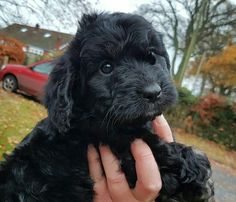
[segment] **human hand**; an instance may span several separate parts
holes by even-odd
[[[159,171],[158,166],[150,149],[146,143],[139,139],[137,139],[132,143],[131,147],[131,151],[133,156],[135,160],[135,164],[137,176],[137,180],[136,185],[134,189],[130,189],[127,181],[123,172],[120,171],[120,165],[118,160],[112,153],[108,146],[100,146],[99,149],[101,160],[98,153],[95,148],[91,145],[89,145],[88,152],[88,159],[90,175],[94,182],[94,190],[96,194],[94,201],[98,202],[150,202],[155,200],[159,194],[162,184],[161,177]],[[172,134],[169,126],[164,117],[161,115],[156,118],[152,123],[153,129],[155,133],[159,135],[160,138],[167,142],[172,142],[173,140]],[[104,169],[105,175],[103,174],[102,165]]]

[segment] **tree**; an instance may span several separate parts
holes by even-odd
[[[54,50],[48,53],[43,55],[40,59],[45,60],[55,59],[61,56],[62,54],[63,56],[64,50]]]
[[[211,89],[213,92],[218,90],[220,95],[230,95],[235,89],[236,91],[236,45],[230,45],[226,47],[225,47],[223,51],[213,56],[211,56],[204,62],[200,71],[200,74],[211,83],[212,87]],[[192,63],[193,65],[191,69],[190,74],[192,74],[196,73],[197,69],[196,64],[198,63]]]
[[[91,7],[89,0],[56,0],[58,1],[50,0],[30,0],[32,1],[26,0],[0,0],[0,26],[5,26],[15,22],[15,23],[30,24],[35,24],[37,23],[47,28],[59,30],[60,31],[65,30],[68,32],[75,33],[75,29],[77,28],[77,22],[82,12],[88,12]]]
[[[3,61],[10,63],[22,64],[25,58],[25,54],[23,50],[24,44],[19,41],[15,39],[3,36],[0,36],[0,59]],[[6,60],[7,58],[7,62]]]
[[[199,50],[204,51],[209,51],[207,43],[212,40],[208,40],[214,35],[215,37],[227,31],[229,31],[236,26],[236,6],[231,3],[227,0],[195,0],[191,1],[181,0],[164,0],[162,1],[155,1],[150,4],[143,5],[139,8],[138,12],[147,17],[152,19],[154,24],[157,25],[160,30],[165,32],[170,42],[170,46],[173,50],[172,69],[172,73],[177,84],[181,86],[185,72],[189,64],[190,58],[199,54]],[[180,63],[176,71],[174,69],[178,55],[180,56]]]

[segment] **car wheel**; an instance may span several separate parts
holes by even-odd
[[[16,91],[18,86],[17,81],[17,79],[12,75],[8,75],[4,77],[2,86],[4,90],[8,91],[9,92],[14,92]]]

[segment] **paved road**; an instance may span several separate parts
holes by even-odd
[[[213,173],[213,179],[215,182],[215,188],[216,202],[236,202],[236,170],[232,170],[221,165],[216,163],[212,163]]]

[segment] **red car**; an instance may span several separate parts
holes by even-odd
[[[33,96],[42,101],[44,94],[44,88],[48,80],[49,73],[50,73],[53,67],[52,61],[39,61],[41,62],[34,63],[28,66],[19,65],[13,64],[9,64],[3,67],[0,71],[0,80],[2,80],[2,85],[3,89],[10,92],[14,92],[18,90],[18,89],[25,92],[30,95]]]

